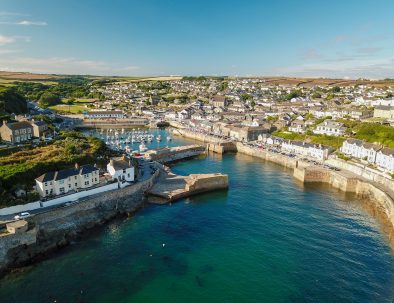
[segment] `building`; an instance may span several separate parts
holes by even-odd
[[[306,128],[305,123],[304,121],[300,120],[294,120],[289,127],[289,131],[291,132],[300,133],[305,133]]]
[[[74,168],[65,169],[63,170],[46,173],[35,179],[36,183],[36,188],[41,197],[55,196],[67,193],[71,191],[77,191],[81,189],[89,188],[95,185],[99,184],[99,169],[94,166],[89,164],[87,165],[79,166],[77,163]]]
[[[1,127],[0,126],[0,131],[1,139],[4,141],[11,143],[16,144],[28,141],[33,137],[33,127],[30,123],[26,121],[18,122],[8,123],[4,120],[3,123]]]
[[[389,147],[384,147],[377,152],[376,159],[376,165],[382,169],[389,172],[394,172],[394,149],[388,148]]]
[[[92,111],[88,112],[84,115],[85,119],[124,119],[125,117],[125,116],[122,111],[118,110],[114,110],[110,111]]]
[[[281,146],[282,150],[299,155],[314,158],[320,160],[325,160],[329,157],[328,156],[333,150],[332,148],[319,144],[313,144],[302,141],[284,140]]]
[[[321,123],[317,125],[316,129],[312,131],[316,134],[320,134],[332,136],[343,136],[346,130],[346,126],[345,128],[342,123],[331,120],[326,120]]]
[[[381,149],[381,147],[377,145],[360,140],[354,139],[347,139],[343,144],[340,150],[343,154],[349,155],[356,158],[366,160],[371,163],[375,163],[376,161],[377,152]]]
[[[261,126],[231,126],[230,129],[229,136],[239,141],[249,142],[250,141],[254,141],[258,140],[259,136],[260,135],[265,134],[269,132],[269,129],[266,128]]]
[[[46,122],[42,121],[36,121],[32,120],[31,123],[31,124],[33,128],[33,136],[37,138],[41,138],[45,136],[45,135],[48,131],[48,126]]]
[[[394,106],[376,106],[374,109],[373,117],[376,118],[383,118],[389,120],[394,120]]]
[[[214,107],[222,107],[224,108],[228,106],[228,101],[225,96],[217,95],[212,98],[211,102]]]
[[[131,160],[124,155],[124,156],[116,158],[112,158],[110,161],[107,166],[107,170],[108,172],[111,176],[113,180],[117,179],[118,181],[122,181],[133,182],[134,180],[135,174],[135,170]]]

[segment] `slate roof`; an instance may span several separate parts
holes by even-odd
[[[7,123],[6,125],[9,129],[14,130],[16,130],[28,128],[32,128],[31,124],[29,122],[23,121],[21,122]]]
[[[58,171],[50,172],[44,174],[35,179],[40,182],[57,181],[65,179],[72,176],[88,174],[94,171],[98,171],[99,169],[90,164],[88,164],[80,167],[79,169],[75,168],[70,168]]]
[[[126,160],[121,157],[122,158],[116,158],[112,159],[112,164],[114,168],[116,171],[125,169],[133,167],[134,166],[130,165],[129,160]]]

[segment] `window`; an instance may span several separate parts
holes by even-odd
[[[95,182],[97,182],[97,178],[95,178]]]
[[[75,187],[77,187],[77,183],[75,183]]]
[[[64,187],[60,187],[62,188],[59,188],[60,193],[64,193],[65,191]]]
[[[59,180],[59,184],[64,184],[64,178],[63,180]]]
[[[71,184],[68,184],[68,188],[70,189],[71,188]]]
[[[85,181],[85,185],[89,185],[89,181]]]
[[[46,195],[48,195],[48,190],[45,191]]]
[[[45,182],[45,186],[48,186],[48,182]]]
[[[74,176],[74,179],[77,180],[77,176]]]

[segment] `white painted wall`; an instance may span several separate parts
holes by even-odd
[[[41,208],[40,203],[44,206],[42,208],[58,205],[63,203],[76,201],[83,198],[93,195],[109,191],[118,189],[118,183],[114,183],[88,190],[82,191],[68,195],[46,201],[41,202],[39,201],[23,205],[19,205],[0,209],[0,215],[7,215],[14,214],[26,211],[30,211],[35,210]],[[124,183],[119,183],[120,188],[123,188],[131,184],[124,181]]]

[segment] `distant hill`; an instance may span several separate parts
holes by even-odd
[[[16,72],[0,71],[0,77],[1,79],[12,80],[17,80],[21,81],[24,80],[28,81],[35,80],[37,81],[42,80],[52,80],[61,79],[65,77],[57,75],[39,74],[23,72]]]

